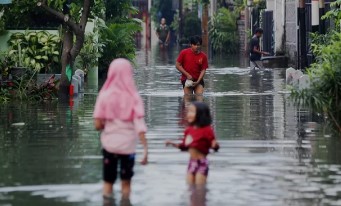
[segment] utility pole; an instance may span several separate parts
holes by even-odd
[[[178,36],[178,42],[182,39],[183,31],[183,0],[179,0],[179,26],[178,33],[179,31]]]
[[[304,70],[306,68],[307,62],[307,52],[306,46],[307,48],[306,41],[307,43],[306,36],[306,30],[305,7],[305,0],[299,0],[298,15],[298,25],[299,29],[298,32],[299,40],[298,49],[299,53],[298,58],[298,67],[300,70]]]
[[[325,20],[322,20],[322,18],[325,14],[325,0],[319,0],[319,18],[320,16],[319,21],[319,30],[320,34],[325,34],[326,30],[325,32]]]
[[[150,11],[152,3],[152,0],[147,0],[147,10],[145,11],[146,15],[146,49],[150,49],[151,45],[151,18]]]
[[[248,57],[249,55],[250,48],[249,47],[249,40],[250,42],[249,35],[250,30],[251,32],[250,21],[250,8],[252,4],[253,1],[251,0],[247,0],[247,5],[245,7],[245,15],[244,13],[245,19],[245,23],[244,27],[245,33],[245,38],[244,42],[245,48],[245,56]]]
[[[203,4],[202,20],[201,24],[202,22],[202,46],[206,53],[207,55],[208,51],[208,4],[204,3]]]

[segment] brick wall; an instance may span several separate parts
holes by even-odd
[[[238,20],[237,22],[238,32],[240,47],[240,51],[243,52],[245,51],[245,34],[246,36],[245,31],[245,21],[243,20]]]
[[[286,0],[285,17],[285,52],[289,59],[289,64],[295,66],[297,61],[297,10],[297,6],[295,0]]]

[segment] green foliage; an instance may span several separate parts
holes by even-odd
[[[101,70],[107,69],[109,65],[114,58],[126,58],[132,60],[135,56],[135,41],[134,36],[137,32],[141,31],[140,21],[136,19],[130,19],[130,21],[123,23],[112,23],[107,26],[107,28],[101,29],[100,42],[104,44],[103,51],[103,55],[100,59]]]
[[[58,10],[62,10],[63,9],[63,5],[66,0],[47,0],[47,5],[50,7],[54,8]]]
[[[45,31],[33,32],[27,31],[24,33],[18,32],[11,35],[9,42],[8,42],[10,47],[8,53],[12,57],[16,64],[15,66],[21,66],[33,69],[39,71],[44,68],[46,72],[51,65],[58,63],[60,54],[59,55],[60,47],[60,38],[56,35],[51,34]]]
[[[331,10],[326,13],[322,18],[323,19],[332,19],[334,22],[336,26],[335,27],[333,30],[339,31],[340,33],[341,29],[341,0],[337,0],[333,2],[331,2],[330,7],[331,5]]]
[[[6,82],[0,82],[0,103],[5,103],[11,100],[22,100],[35,101],[48,100],[53,99],[57,97],[58,86],[59,80],[55,80],[53,76],[47,81],[38,86],[35,78],[37,73],[36,71],[25,70],[27,71],[17,80],[14,80]]]
[[[132,4],[130,0],[117,0],[113,1],[105,1],[105,19],[107,23],[120,22],[122,22],[122,20],[126,20],[128,18],[129,14],[133,14],[134,15],[138,13],[139,12],[136,8],[132,6]]]
[[[246,4],[247,3],[243,1],[245,0],[235,0],[234,3],[234,13],[239,16],[241,11],[245,9]]]
[[[192,12],[188,14],[187,14],[184,20],[184,29],[183,27],[184,37],[187,38],[188,38],[192,36],[199,35],[201,36],[202,32],[201,27],[201,22],[199,18],[198,17],[196,12]]]
[[[94,41],[92,40],[94,44],[92,45],[86,42],[85,46],[85,50],[81,51],[81,57],[91,58],[91,56],[92,55],[86,55],[86,50],[90,51],[98,50],[98,52],[92,56],[93,57],[99,57],[97,63],[97,58],[92,58],[91,63],[93,65],[99,65],[99,71],[100,75],[104,74],[108,68],[111,61],[115,58],[123,57],[128,59],[133,60],[135,56],[135,34],[142,30],[141,21],[137,19],[131,18],[131,15],[135,15],[139,12],[136,8],[132,6],[132,1],[128,0],[119,0],[115,1],[105,1],[105,8],[104,12],[105,16],[105,22],[99,18],[96,21],[95,26],[95,40],[97,37],[98,41]],[[84,63],[88,61],[83,58],[86,61],[80,61]],[[88,66],[89,69],[93,66]]]
[[[0,12],[0,35],[4,34],[5,32],[6,34],[5,26],[5,22],[3,17],[4,15],[4,10],[3,10],[1,11]]]
[[[0,74],[3,79],[7,79],[9,77],[10,71],[10,67],[15,64],[12,62],[12,58],[9,56],[8,52],[1,52],[0,57]]]
[[[47,12],[37,7],[37,1],[27,0],[21,0],[19,1],[13,1],[12,4],[6,5],[0,5],[0,9],[3,9],[5,15],[3,19],[4,20],[5,28],[15,29],[42,28],[56,28],[61,23],[56,18],[56,17],[52,15],[48,15]]]
[[[99,29],[106,29],[105,23],[102,19],[98,19],[95,24],[95,31],[86,35],[85,37],[85,41],[82,49],[79,54],[79,58],[81,66],[80,68],[86,73],[91,69],[97,66],[98,64],[98,59],[102,56],[103,52],[103,48],[105,45],[104,43],[100,43],[99,40],[100,36],[99,33]]]
[[[9,90],[5,88],[0,88],[0,103],[7,103],[10,99],[11,96]]]
[[[207,5],[210,3],[210,0],[198,0],[198,2],[202,4]]]
[[[307,70],[310,78],[311,84],[309,88],[302,90],[292,90],[292,96],[297,104],[308,106],[314,110],[314,111],[326,114],[334,127],[341,133],[341,103],[340,99],[341,95],[341,60],[340,56],[341,52],[341,33],[334,32],[330,35],[330,39],[326,45],[315,45],[315,51],[318,51],[317,56],[317,62],[311,65]]]
[[[239,48],[237,32],[236,19],[236,15],[235,15],[227,9],[225,8],[220,8],[217,12],[212,18],[210,22],[210,27],[209,34],[211,41],[212,46],[214,51],[216,51],[224,53],[234,53],[238,52],[238,48]]]
[[[292,90],[292,97],[298,105],[304,105],[308,106],[317,112],[325,114],[333,127],[341,134],[341,103],[340,99],[341,93],[341,60],[340,56],[341,52],[341,38],[340,27],[339,27],[341,19],[341,0],[337,0],[331,4],[332,9],[325,15],[321,18],[326,19],[331,19],[335,24],[336,28],[323,35],[316,34],[312,34],[312,42],[311,47],[316,59],[316,63],[312,64],[307,70],[309,75],[311,84],[309,88],[302,90]]]
[[[176,12],[173,18],[173,20],[170,26],[171,30],[172,29],[177,33],[179,30],[179,10],[176,10]]]
[[[253,0],[253,7],[260,9],[266,9],[266,1],[264,0]]]

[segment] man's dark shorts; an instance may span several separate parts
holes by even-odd
[[[203,89],[205,87],[205,83],[203,79],[198,83],[203,86]],[[184,89],[186,80],[182,81],[181,82],[183,86]],[[195,82],[195,81],[194,80],[194,82]]]
[[[103,149],[103,180],[106,182],[114,183],[117,177],[118,169],[118,164],[120,164],[120,171],[119,169],[121,181],[122,180],[131,180],[134,174],[133,169],[135,161],[135,154],[125,155],[110,153]]]

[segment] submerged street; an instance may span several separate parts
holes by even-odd
[[[187,186],[185,180],[188,159],[188,155],[171,148],[165,148],[164,140],[181,138],[184,130],[186,105],[195,98],[184,98],[179,79],[179,74],[174,65],[178,52],[176,48],[163,49],[153,48],[152,52],[141,51],[137,52],[135,77],[140,93],[144,101],[148,128],[147,136],[150,150],[149,163],[146,167],[136,164],[134,180],[132,186],[131,205],[191,205],[195,206],[236,205],[274,206],[285,205],[311,206],[316,205],[341,205],[341,160],[340,139],[329,134],[325,126],[315,122],[318,118],[306,110],[296,108],[288,98],[289,94],[285,84],[285,69],[271,69],[249,76],[249,69],[244,67],[239,56],[212,58],[205,79],[205,92],[202,100],[208,104],[213,116],[213,125],[221,147],[220,152],[209,154],[210,168],[207,187],[197,192]],[[101,194],[102,178],[101,149],[98,132],[93,128],[92,114],[97,95],[93,88],[86,88],[86,92],[74,100],[73,106],[56,102],[31,103],[19,102],[0,105],[0,205],[24,205],[28,206],[45,205],[81,206],[88,205],[120,205],[119,184],[115,185],[116,204],[103,202]],[[140,147],[137,154],[142,152]]]

